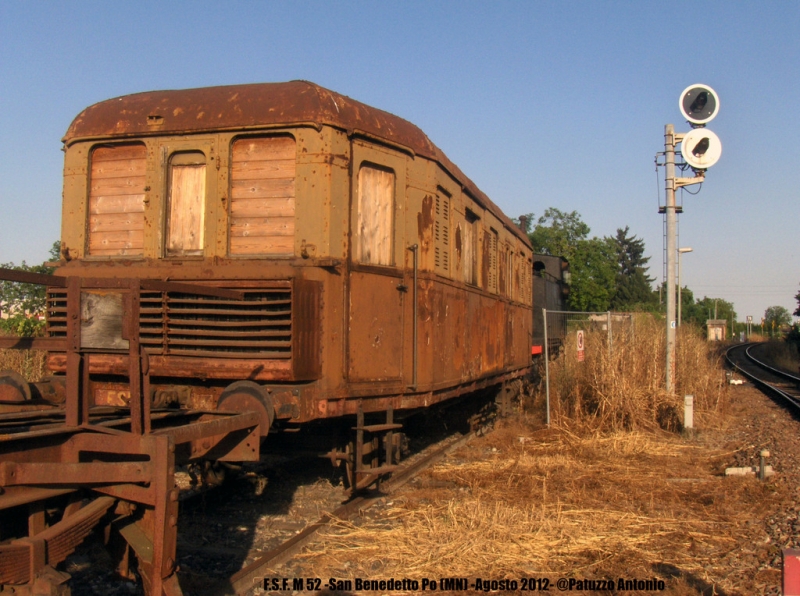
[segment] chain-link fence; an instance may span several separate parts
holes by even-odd
[[[546,394],[546,421],[549,427],[550,421],[550,378],[549,365],[550,359],[560,356],[567,348],[568,343],[578,351],[578,359],[582,360],[584,334],[588,332],[607,332],[607,349],[611,354],[615,333],[629,333],[633,338],[634,330],[634,317],[632,313],[604,312],[584,312],[550,311],[542,308],[542,316],[544,332],[544,343]]]

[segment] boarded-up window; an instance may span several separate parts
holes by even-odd
[[[438,273],[449,276],[450,272],[450,196],[437,194],[435,205],[434,238],[434,252],[435,268]]]
[[[529,295],[531,291],[531,264],[530,260],[526,258],[524,253],[520,252],[517,257],[518,269],[517,276],[519,280],[519,289],[516,298],[519,302],[527,304],[529,300]]]
[[[519,264],[519,256],[512,247],[511,252],[511,298],[519,302],[523,301],[520,293]]]
[[[92,152],[88,213],[88,254],[92,256],[135,256],[143,254],[144,236],[144,211],[146,156],[146,148],[143,143],[96,147]]]
[[[359,171],[358,182],[358,206],[357,231],[354,247],[356,260],[362,263],[381,265],[392,265],[393,213],[395,176],[393,172],[368,166],[362,166]]]
[[[507,296],[508,292],[508,286],[507,282],[508,276],[507,270],[508,256],[508,246],[504,244],[498,249],[498,295]]]
[[[462,278],[464,282],[474,285],[478,284],[477,267],[477,249],[478,245],[477,234],[477,223],[478,219],[476,215],[470,211],[466,209],[465,218],[465,224],[462,253]]]
[[[206,166],[204,153],[198,152],[186,152],[173,155],[170,161],[169,184],[169,192],[167,210],[167,231],[166,252],[167,256],[194,256],[203,254],[205,197],[206,193]]]
[[[294,252],[296,149],[296,142],[294,138],[286,136],[272,137],[250,137],[237,139],[232,146],[231,181],[231,200],[229,226],[230,255],[268,255],[291,256]]]

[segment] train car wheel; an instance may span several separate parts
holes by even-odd
[[[263,387],[252,381],[236,381],[223,390],[217,405],[217,410],[229,412],[240,412],[253,411],[258,413],[260,418],[259,433],[263,440],[267,435],[275,417],[275,409],[271,398]]]
[[[10,370],[0,371],[0,401],[15,402],[21,402],[30,401],[32,396],[30,387],[26,380],[17,372]]]

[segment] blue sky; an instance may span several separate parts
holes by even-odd
[[[73,118],[86,106],[108,98],[147,90],[306,79],[410,120],[418,126],[511,217],[530,212],[540,216],[547,207],[578,211],[596,236],[611,236],[622,226],[645,240],[653,277],[662,278],[662,217],[657,213],[659,196],[663,202],[663,170],[657,182],[653,158],[663,147],[664,124],[674,123],[677,131],[689,131],[678,110],[678,96],[687,85],[700,82],[712,85],[722,99],[719,115],[709,126],[722,140],[722,156],[696,196],[684,195],[679,244],[695,249],[683,258],[683,281],[695,294],[732,300],[740,317],[760,318],[767,307],[780,304],[793,312],[800,283],[796,138],[800,138],[800,2],[781,2],[455,2],[315,2],[5,2],[0,5],[0,262],[41,262],[60,233],[61,138]]]

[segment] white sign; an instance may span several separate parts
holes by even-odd
[[[584,361],[584,346],[585,348],[584,340],[584,330],[577,330],[577,339],[576,343],[577,347],[577,355],[578,361]]]

